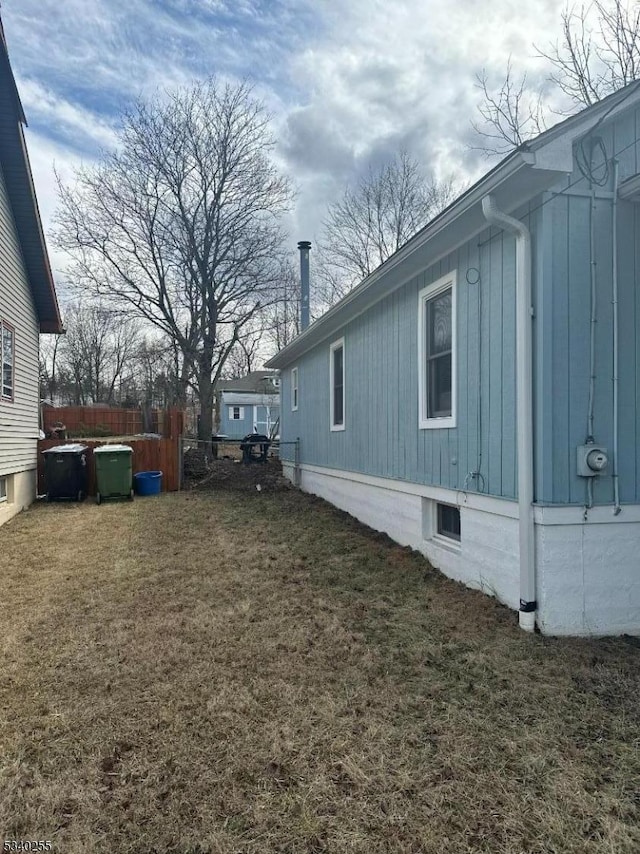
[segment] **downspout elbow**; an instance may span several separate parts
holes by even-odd
[[[500,210],[493,196],[487,195],[482,200],[482,211],[487,222],[516,235],[516,358],[518,493],[519,517],[520,601],[519,623],[522,629],[529,631],[534,631],[537,610],[533,505],[533,420],[532,319],[531,280],[531,236],[528,228],[524,223]]]

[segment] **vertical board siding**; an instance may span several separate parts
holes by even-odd
[[[635,262],[637,254],[629,248],[634,247],[637,213],[637,206],[621,201],[619,205],[618,230],[619,244],[622,250],[619,254],[619,282],[630,282],[632,286],[621,287],[619,295],[619,338],[628,349],[627,357],[619,361],[619,381],[620,389],[630,389],[630,393],[623,393],[620,397],[619,420],[619,449],[620,459],[624,466],[634,476],[626,476],[620,480],[620,496],[622,502],[632,502],[635,498],[634,485],[638,482],[636,474],[638,449],[637,438],[638,421],[637,406],[639,391],[637,381],[639,363],[637,358],[638,336],[637,294]]]
[[[492,495],[515,499],[515,240],[509,235],[486,231],[396,290],[282,372],[283,405],[281,435],[284,442],[300,437],[301,462],[454,489],[478,489]],[[418,428],[418,294],[422,288],[454,270],[457,274],[457,427],[450,429],[423,430]],[[345,431],[331,432],[329,422],[329,347],[333,341],[345,336]],[[290,411],[290,370],[297,365],[299,380],[299,410]],[[470,477],[480,464],[481,479]]]
[[[546,329],[536,335],[537,394],[536,413],[537,432],[536,499],[548,504],[582,504],[586,497],[586,482],[576,472],[576,448],[587,438],[590,348],[590,290],[591,286],[590,193],[595,193],[593,257],[595,261],[597,302],[594,427],[594,439],[608,449],[613,459],[613,244],[612,157],[618,158],[620,181],[637,173],[639,162],[640,111],[632,110],[597,130],[610,160],[608,177],[602,169],[594,170],[596,179],[607,178],[603,186],[592,184],[576,167],[568,182],[561,184],[544,200],[542,233],[545,294],[540,318]],[[638,205],[619,200],[617,220],[618,304],[619,326],[619,481],[621,502],[634,503],[640,502],[640,413],[638,409],[640,365],[640,310],[636,275],[640,258],[640,226]],[[606,475],[594,479],[595,504],[613,503],[611,465]]]
[[[39,432],[39,327],[6,189],[4,177],[0,169],[0,317],[15,328],[14,402],[0,400],[0,476],[35,468],[37,456],[37,443]]]
[[[328,340],[299,359],[300,405],[299,412],[283,411],[283,438],[300,437],[302,462],[457,489],[478,488],[490,495],[516,498],[515,241],[511,235],[489,229],[430,267],[348,324],[334,338],[345,337],[347,430],[331,434],[328,423]],[[574,172],[515,214],[528,223],[533,239],[534,440],[535,500],[544,504],[582,504],[585,499],[585,480],[576,474],[576,447],[586,440],[589,387],[590,297],[591,256],[590,237],[590,182],[575,166]],[[609,170],[605,187],[593,184],[596,200],[594,213],[597,304],[594,430],[596,441],[613,451],[612,156],[619,160],[620,181],[637,173],[640,167],[640,109],[634,109],[600,126],[596,131],[607,151]],[[620,493],[623,502],[640,502],[640,297],[636,278],[640,271],[640,205],[622,201],[618,205],[619,377],[619,453]],[[454,268],[457,272],[457,428],[447,430],[418,429],[417,318],[419,290]],[[612,502],[611,473],[594,480],[595,503]],[[595,177],[606,175],[600,155]],[[481,478],[470,476],[479,468]]]

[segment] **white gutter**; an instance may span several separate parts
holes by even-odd
[[[493,196],[487,194],[482,200],[483,214],[488,222],[516,235],[516,366],[517,388],[517,448],[518,472],[519,540],[520,576],[520,601],[519,622],[522,629],[531,632],[535,630],[536,588],[533,496],[533,464],[532,349],[531,240],[529,229],[520,221],[498,209]]]

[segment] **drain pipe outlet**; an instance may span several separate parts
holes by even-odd
[[[523,223],[499,210],[492,195],[487,195],[482,200],[482,208],[485,218],[489,223],[516,235],[516,357],[517,437],[520,577],[520,601],[519,622],[522,629],[531,632],[535,630],[536,599],[535,554],[533,506],[533,472],[532,343],[531,250],[531,238],[529,230]]]

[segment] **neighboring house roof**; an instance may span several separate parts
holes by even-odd
[[[513,151],[430,222],[350,292],[268,362],[267,367],[280,369],[291,363],[308,350],[340,331],[344,325],[471,238],[489,227],[481,208],[482,198],[489,193],[494,195],[498,207],[509,213],[553,185],[573,170],[573,143],[602,122],[635,105],[640,101],[640,81],[635,81],[612,95],[561,122]]]
[[[228,380],[224,380],[218,381],[216,388],[218,392],[253,392],[257,394],[273,394],[279,392],[279,382],[277,386],[271,381],[279,378],[278,372],[271,370],[252,371],[244,377]]]
[[[41,332],[52,333],[62,333],[63,328],[34,187],[23,131],[26,120],[9,60],[3,27],[0,19],[0,162],[8,194]]]

